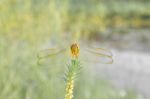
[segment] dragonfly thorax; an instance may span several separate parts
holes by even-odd
[[[79,55],[79,47],[77,43],[73,43],[70,48],[72,57],[75,58],[77,58]]]

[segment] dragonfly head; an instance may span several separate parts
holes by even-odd
[[[72,57],[74,58],[78,58],[79,54],[79,47],[77,43],[73,43],[70,48]]]

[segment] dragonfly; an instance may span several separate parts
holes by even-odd
[[[99,47],[86,47],[82,46],[80,47],[78,43],[75,42],[75,43],[70,44],[70,46],[63,48],[51,48],[45,49],[40,51],[37,56],[38,58],[38,64],[41,64],[41,60],[45,59],[49,59],[59,55],[61,54],[61,55],[63,54],[62,58],[67,57],[72,58],[70,59],[74,59],[77,58],[82,60],[86,62],[91,62],[105,64],[112,64],[113,62],[113,56],[111,52],[112,51],[110,51],[107,49],[106,49]]]

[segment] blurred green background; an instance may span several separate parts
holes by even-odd
[[[39,51],[44,48],[48,48],[49,44],[52,44],[61,46],[65,46],[66,42],[70,42],[76,39],[79,40],[83,40],[87,42],[101,40],[108,41],[111,39],[111,35],[117,33],[117,35],[124,35],[124,33],[128,33],[131,29],[138,30],[142,30],[144,29],[149,30],[150,26],[150,0],[0,0],[0,99],[64,99],[64,89],[65,83],[62,78],[66,67],[54,64],[48,64],[41,66],[37,65],[37,58],[36,56]],[[104,79],[97,78],[90,75],[89,70],[85,70],[78,79],[76,85],[74,99],[137,99],[138,95],[133,91],[129,90],[126,96],[122,96],[119,90],[115,88],[108,82]],[[56,57],[56,62],[63,57]]]

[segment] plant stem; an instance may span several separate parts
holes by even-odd
[[[79,71],[80,67],[80,61],[79,63],[78,59],[73,59],[72,58],[71,63],[72,64],[68,65],[68,71],[66,75],[66,79],[67,83],[66,81],[66,87],[65,91],[66,91],[65,99],[73,99],[73,93],[75,78],[76,76]]]

